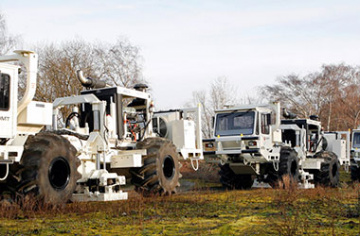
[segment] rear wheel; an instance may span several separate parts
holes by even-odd
[[[181,177],[180,170],[179,155],[174,144],[169,140],[161,138],[149,138],[137,144],[137,149],[147,149],[147,155],[143,159],[144,165],[140,168],[131,168],[132,179],[131,181],[135,186],[135,190],[145,196],[160,194],[158,195],[169,195],[176,193],[176,189],[179,185],[179,178]]]
[[[339,184],[339,175],[340,165],[337,157],[334,153],[326,151],[325,151],[318,153],[314,156],[317,158],[322,158],[325,160],[324,161],[321,165],[321,169],[316,174],[315,172],[314,179],[316,184],[324,186],[337,187]]]
[[[24,196],[33,196],[39,201],[46,203],[57,204],[69,201],[76,187],[76,183],[80,176],[77,169],[80,164],[79,160],[76,156],[76,150],[73,145],[71,145],[69,141],[63,137],[52,133],[40,133],[35,136],[30,136],[27,141],[20,164],[21,168],[18,172],[21,178],[19,185],[17,187],[17,192]]]
[[[225,188],[232,189],[250,189],[252,186],[254,182],[254,176],[249,174],[244,175],[236,174],[234,173],[228,164],[223,165],[219,164],[220,169],[219,173],[220,177],[220,181]]]

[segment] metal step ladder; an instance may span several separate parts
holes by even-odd
[[[304,189],[308,189],[315,188],[315,185],[313,183],[309,183],[314,179],[314,175],[301,169],[299,170],[300,176],[299,188]]]

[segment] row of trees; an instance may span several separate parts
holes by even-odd
[[[211,82],[208,90],[194,91],[191,100],[185,105],[191,107],[197,106],[197,104],[201,104],[202,110],[202,130],[204,138],[209,138],[212,136],[213,122],[213,116],[215,115],[215,111],[219,109],[223,109],[226,105],[243,104],[259,103],[263,99],[259,97],[251,97],[249,94],[244,97],[239,97],[239,92],[237,86],[229,82],[229,80],[225,77],[218,77]]]
[[[38,83],[35,100],[51,102],[56,98],[77,94],[83,89],[80,83],[77,81],[76,72],[79,69],[83,70],[85,76],[104,79],[108,84],[127,87],[131,87],[135,84],[143,81],[142,70],[142,58],[139,51],[139,48],[131,44],[128,40],[119,38],[114,44],[100,43],[90,43],[80,39],[76,39],[64,42],[60,44],[44,44],[32,46],[32,50],[36,51],[39,55],[38,76]],[[7,54],[21,44],[21,37],[10,35],[7,29],[6,21],[4,15],[0,13],[0,55]],[[20,96],[25,88],[25,76],[23,72],[20,76]]]
[[[0,11],[0,55],[2,55],[6,54],[14,48],[16,44],[18,44],[20,41],[20,37],[18,36],[11,35],[8,31],[6,21],[4,14],[3,15]]]
[[[260,96],[240,98],[237,87],[232,84],[224,77],[220,77],[211,82],[207,90],[193,92],[193,96],[186,105],[195,106],[200,103],[203,109],[203,131],[204,137],[211,137],[212,125],[212,119],[215,110],[231,104],[242,104],[259,103],[259,101],[280,101],[282,106],[301,117],[308,117],[313,114],[319,115],[325,130],[344,130],[355,128],[360,124],[360,67],[340,64],[338,65],[323,65],[319,72],[310,73],[304,76],[292,74],[284,76],[278,78],[275,84],[262,86]],[[125,39],[120,39],[113,44],[97,43],[90,43],[80,39],[76,39],[58,44],[41,45],[33,48],[39,55],[39,68],[36,100],[52,102],[56,97],[61,97],[79,93],[83,89],[76,78],[76,70],[81,68],[86,76],[104,79],[110,84],[121,86],[130,87],[136,83],[143,81],[142,72],[142,60],[138,48]],[[7,29],[4,15],[0,13],[0,54],[6,54],[15,48],[22,39],[18,36],[10,35]],[[20,84],[20,88],[24,88],[24,84]]]
[[[214,80],[209,86],[209,91],[197,91],[193,93],[193,97],[191,101],[188,105],[202,104],[204,110],[202,119],[203,123],[203,133],[204,137],[211,137],[212,127],[212,118],[216,109],[222,109],[224,105],[239,104],[251,104],[277,101],[281,103],[281,107],[295,114],[300,118],[307,118],[311,115],[317,115],[322,123],[324,129],[328,131],[345,130],[357,128],[360,123],[360,67],[341,64],[336,65],[323,65],[320,71],[307,74],[303,76],[292,74],[279,77],[274,84],[260,87],[257,96],[241,98],[236,96],[244,91],[238,92],[236,86],[228,82],[227,78],[219,78]]]
[[[79,69],[83,70],[85,76],[93,78],[100,78],[111,85],[127,87],[131,87],[135,84],[143,81],[142,73],[141,58],[138,48],[132,45],[126,40],[119,40],[113,44],[98,43],[94,44],[78,39],[65,42],[59,45],[52,44],[39,47],[35,50],[39,55],[39,62],[38,85],[36,95],[36,99],[43,101],[52,101],[58,97],[68,96],[79,93],[83,88],[77,79],[76,72]]]
[[[304,76],[294,75],[289,75],[278,78],[277,83],[273,85],[267,85],[262,88],[263,94],[266,94],[269,100],[274,101],[280,101],[281,105],[301,117],[308,117],[311,115],[318,115],[323,125],[325,130],[331,131],[338,130],[344,130],[356,128],[359,124],[360,118],[360,67],[341,64],[338,65],[323,65],[319,72],[310,73]]]

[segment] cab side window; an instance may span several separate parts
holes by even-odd
[[[0,110],[7,110],[9,109],[10,93],[10,76],[6,74],[1,74],[0,72]]]
[[[270,128],[271,118],[270,114],[261,114],[261,133],[264,134],[270,134]]]

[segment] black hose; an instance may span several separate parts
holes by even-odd
[[[74,118],[74,117],[78,117],[79,119],[80,116],[78,112],[74,112],[70,113],[66,120],[65,125],[65,127],[69,127],[70,125],[70,120]]]
[[[82,140],[87,140],[89,137],[89,135],[85,135],[81,134],[68,130],[54,130],[52,131],[44,131],[46,132],[55,133],[53,134],[62,135],[69,135],[74,136]]]
[[[139,138],[139,141],[141,141],[145,135],[146,130],[148,126],[152,120],[153,119],[149,119],[148,122],[147,121],[143,130],[143,136],[142,134]],[[140,133],[141,135],[141,132]]]

